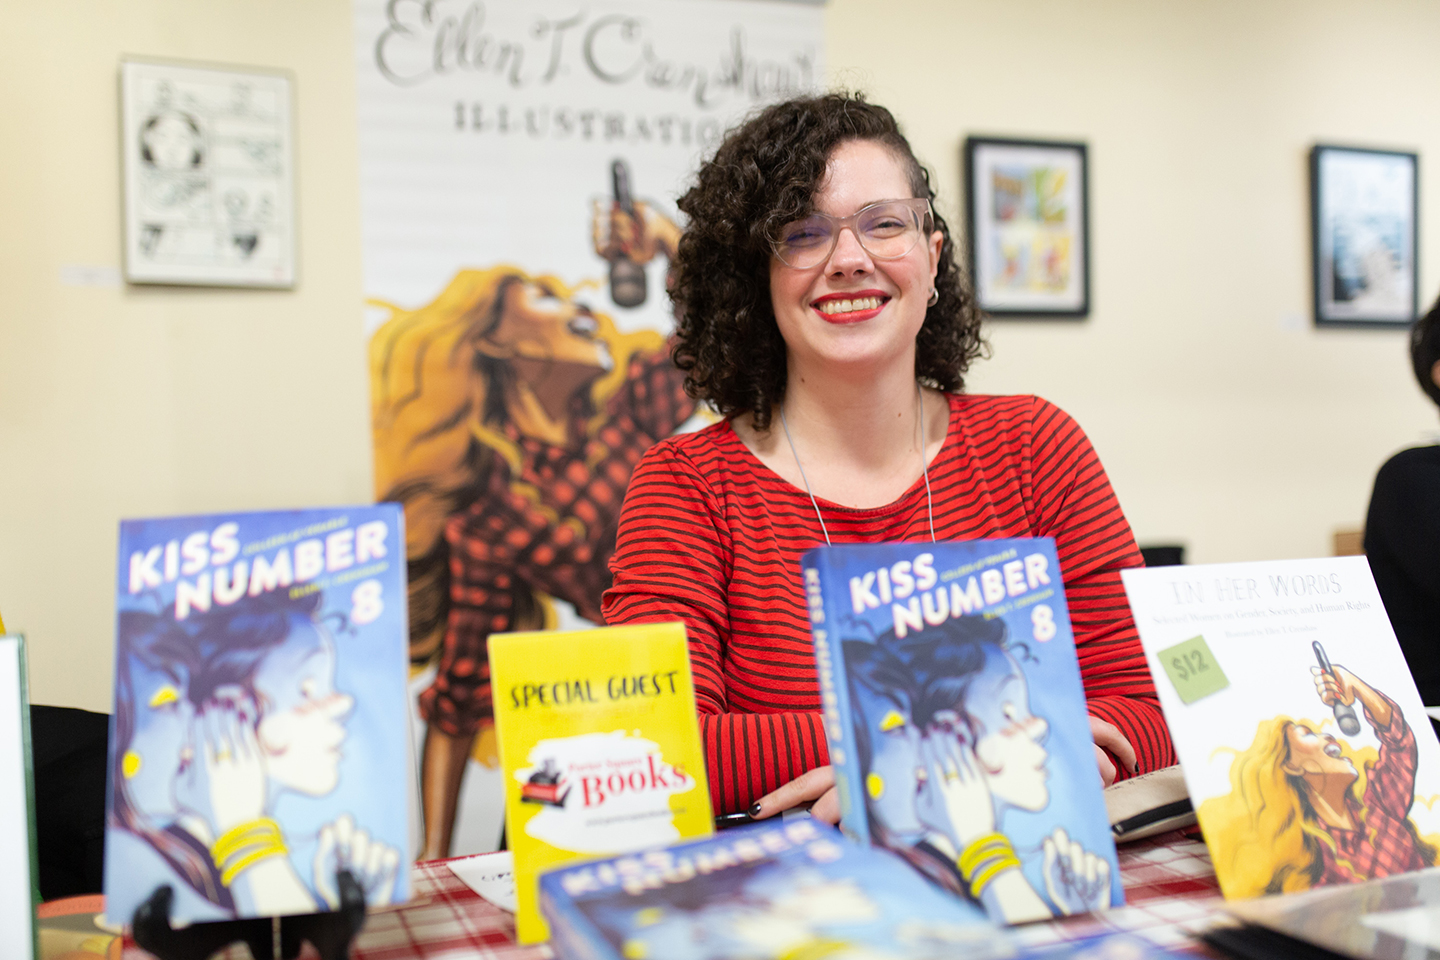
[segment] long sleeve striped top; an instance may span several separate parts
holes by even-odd
[[[604,594],[602,610],[606,624],[679,620],[686,624],[711,790],[718,813],[736,811],[813,767],[829,763],[798,557],[824,539],[810,497],[762,465],[726,421],[655,444],[636,468],[627,491],[611,566],[615,584]],[[1142,564],[1134,538],[1090,442],[1073,419],[1052,404],[1034,396],[951,395],[947,440],[929,468],[936,536],[940,541],[1051,535],[1056,541],[1090,714],[1118,726],[1135,748],[1141,773],[1177,762],[1120,581],[1119,570]],[[834,543],[929,540],[925,485],[919,481],[898,500],[881,508],[859,509],[818,501]]]

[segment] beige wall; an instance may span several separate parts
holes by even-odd
[[[1417,150],[1421,159],[1421,300],[1428,306],[1440,285],[1440,254],[1425,227],[1440,224],[1440,128],[1433,97],[1440,85],[1440,4],[1346,0],[1196,0],[1190,2],[1035,0],[915,0],[884,6],[863,0],[831,0],[826,51],[837,81],[864,89],[899,113],[915,148],[937,173],[944,212],[961,222],[960,151],[967,133],[1086,140],[1090,151],[1093,257],[1091,318],[1083,324],[1003,322],[992,327],[993,359],[976,367],[969,387],[976,392],[1034,392],[1054,400],[1076,417],[1096,443],[1140,542],[1184,541],[1195,563],[1328,555],[1333,527],[1361,525],[1374,473],[1385,457],[1440,427],[1436,413],[1409,375],[1404,331],[1315,330],[1310,321],[1307,151],[1314,141]]]
[[[364,356],[359,330],[360,258],[349,0],[56,1],[10,5],[0,69],[6,149],[0,153],[0,259],[12,308],[0,334],[0,613],[30,639],[34,700],[108,710],[116,520],[120,517],[360,501],[371,495]],[[1070,410],[1091,433],[1142,541],[1183,540],[1197,562],[1326,554],[1332,527],[1360,524],[1374,469],[1388,453],[1438,425],[1406,371],[1402,333],[1312,330],[1309,321],[1306,149],[1317,140],[1417,149],[1422,156],[1422,297],[1431,298],[1440,273],[1423,228],[1440,214],[1430,190],[1440,150],[1432,93],[1440,87],[1440,5],[1414,2],[1085,2],[1070,0],[832,0],[826,15],[829,65],[838,84],[863,87],[900,114],[918,150],[937,172],[946,214],[959,213],[959,147],[967,133],[1086,139],[1092,159],[1093,314],[1085,324],[996,324],[993,357],[973,373],[974,390],[1041,393]],[[296,74],[301,281],[293,293],[64,286],[65,265],[120,267],[116,64],[126,54],[284,67]]]
[[[28,634],[33,700],[109,711],[117,521],[122,517],[365,501],[372,496],[364,354],[359,332],[360,250],[351,22],[349,0],[187,2],[182,0],[51,0],[8,5],[0,79],[5,149],[0,154],[0,257],[10,309],[0,324],[0,607],[8,628]],[[295,73],[298,150],[299,283],[286,292],[64,286],[60,274],[64,265],[121,266],[117,66],[124,54],[282,67]]]

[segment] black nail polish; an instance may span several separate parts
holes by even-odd
[[[748,812],[751,817],[758,817],[761,811],[761,803],[758,800],[749,807]]]

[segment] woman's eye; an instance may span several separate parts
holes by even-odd
[[[1013,723],[1020,719],[1020,710],[1015,704],[1007,702],[1002,709],[1003,714],[1007,720]]]
[[[828,238],[828,231],[823,225],[815,224],[802,224],[787,228],[783,235],[783,240],[785,244],[793,246],[803,246],[815,244],[823,241]]]
[[[319,692],[319,682],[312,678],[308,678],[300,682],[300,693],[307,699],[317,699]]]

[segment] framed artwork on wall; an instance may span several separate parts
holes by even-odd
[[[969,269],[981,309],[996,317],[1066,318],[1081,319],[1089,314],[1089,281],[1087,151],[1085,143],[969,137],[963,145],[967,203]]]
[[[125,277],[129,283],[289,288],[295,285],[294,165],[292,127],[292,81],[288,72],[128,59],[121,63],[121,139],[123,156]]]
[[[1412,153],[1317,145],[1310,152],[1312,257],[1314,285],[1314,319],[1317,326],[1387,327],[1408,326],[1416,317],[1418,302],[1418,154]]]

